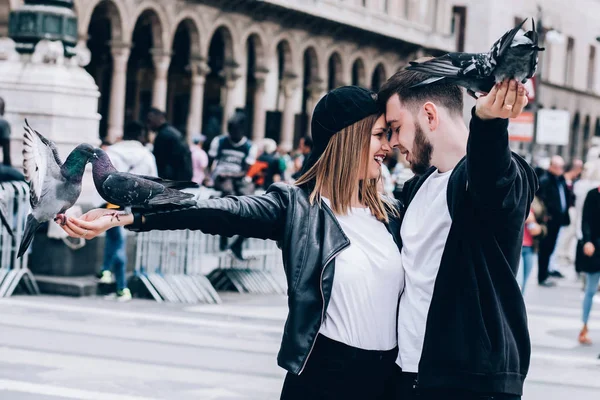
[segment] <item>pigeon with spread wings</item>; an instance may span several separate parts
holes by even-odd
[[[538,52],[545,49],[538,47],[538,35],[535,29],[535,24],[532,20],[533,30],[524,33],[520,32],[525,20],[521,24],[505,33],[502,37],[495,42],[488,53],[451,53],[422,62],[411,62],[407,70],[422,72],[430,76],[430,77],[412,87],[419,87],[437,82],[444,81],[465,87],[470,95],[477,98],[476,93],[488,93],[494,85],[507,79],[515,79],[523,83],[534,76],[538,62]]]
[[[198,183],[166,180],[159,178],[132,174],[125,172],[119,172],[113,165],[107,153],[100,149],[95,149],[95,153],[91,161],[93,168],[92,173],[95,186],[101,197],[109,203],[120,206],[128,211],[132,208],[144,208],[148,209],[163,208],[174,208],[190,206],[196,204],[193,200],[194,195],[190,193],[185,193],[178,190],[187,188],[198,187]],[[117,218],[122,212],[117,211],[113,214]]]
[[[94,154],[94,147],[88,144],[82,144],[76,147],[69,155],[63,165],[55,144],[30,127],[26,120],[26,124],[23,142],[24,146],[23,153],[24,159],[23,164],[25,177],[30,187],[30,198],[31,212],[28,216],[24,233],[18,253],[18,257],[22,256],[30,245],[35,233],[41,224],[59,218],[63,224],[67,221],[64,212],[75,204],[80,195],[83,176],[86,164]]]

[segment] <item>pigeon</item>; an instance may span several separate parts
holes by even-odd
[[[190,193],[185,193],[178,190],[187,188],[198,187],[198,183],[166,180],[156,177],[147,176],[118,171],[113,165],[107,153],[100,149],[95,149],[94,156],[91,161],[93,167],[92,174],[96,189],[102,198],[108,202],[125,209],[127,214],[133,208],[153,209],[158,208],[174,208],[190,206],[196,203],[191,199],[195,196]],[[112,216],[118,218],[123,212],[116,211]]]
[[[23,142],[24,146],[23,153],[24,159],[23,163],[25,178],[30,187],[30,198],[31,212],[28,216],[23,237],[18,252],[18,257],[22,256],[30,245],[36,231],[42,223],[59,219],[64,226],[66,222],[65,211],[73,206],[80,196],[82,180],[86,165],[94,154],[94,147],[88,144],[80,144],[69,154],[64,164],[60,158],[55,144],[36,131],[31,128],[26,120],[26,124]]]
[[[508,79],[515,79],[522,83],[533,77],[536,71],[538,62],[538,52],[545,49],[538,46],[538,35],[535,29],[535,23],[532,19],[532,30],[524,33],[519,32],[526,19],[516,27],[508,31],[499,39],[495,42],[488,53],[449,53],[439,57],[422,62],[411,62],[407,70],[422,72],[432,76],[422,82],[411,87],[419,87],[444,80],[467,88],[468,94],[477,99],[476,93],[489,93],[495,84]]]
[[[8,210],[7,206],[5,202],[5,192],[1,191],[3,192],[0,192],[0,219],[2,223],[2,224],[6,229],[10,236],[14,236],[8,215]]]

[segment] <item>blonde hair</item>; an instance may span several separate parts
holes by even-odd
[[[353,196],[357,189],[360,202],[370,209],[371,213],[380,221],[388,223],[388,212],[396,213],[395,208],[383,200],[378,191],[377,186],[378,179],[367,179],[369,150],[371,138],[371,130],[380,115],[374,114],[343,129],[331,138],[324,152],[318,160],[295,184],[299,186],[311,184],[311,192],[309,198],[311,204],[320,203],[325,192],[329,198],[332,211],[338,215],[347,215],[350,209]]]

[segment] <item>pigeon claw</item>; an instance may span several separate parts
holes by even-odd
[[[120,222],[120,220],[119,216],[122,216],[128,214],[125,212],[121,211],[117,211],[108,215],[111,215],[111,223],[115,219]]]
[[[54,220],[54,221],[58,223],[62,226],[65,226],[67,222],[67,218],[65,214],[57,214],[57,215]]]

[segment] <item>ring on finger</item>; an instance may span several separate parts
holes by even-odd
[[[511,110],[513,109],[513,105],[506,104],[505,106],[504,104],[504,107],[505,109],[510,111]]]
[[[85,238],[89,231],[89,230],[86,229],[83,234],[82,237],[83,238]]]

